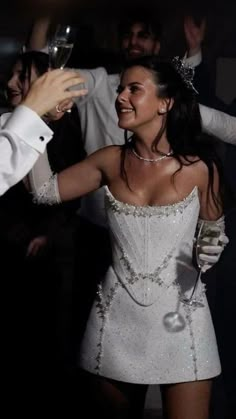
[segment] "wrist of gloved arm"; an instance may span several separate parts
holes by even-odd
[[[197,232],[201,231],[201,240],[197,240],[196,244],[198,247],[198,258],[202,268],[202,271],[205,272],[213,266],[218,262],[225,247],[229,240],[225,233],[225,222],[224,215],[217,220],[213,221],[204,220],[200,218],[198,222]]]

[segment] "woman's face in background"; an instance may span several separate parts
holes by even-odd
[[[13,107],[15,107],[19,105],[22,101],[28,92],[30,87],[30,84],[38,78],[37,74],[33,65],[32,65],[31,69],[31,73],[30,75],[26,74],[23,73],[23,67],[21,61],[18,61],[14,66],[12,72],[11,78],[9,80],[7,84],[7,95],[9,104]]]

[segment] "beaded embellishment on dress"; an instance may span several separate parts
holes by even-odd
[[[220,368],[215,337],[204,288],[199,287],[199,291],[202,295],[203,307],[195,309],[180,303],[179,292],[189,294],[193,287],[197,273],[192,264],[193,239],[198,219],[200,206],[197,187],[182,201],[171,205],[161,206],[139,206],[123,203],[114,198],[106,187],[106,209],[112,249],[112,263],[101,283],[89,317],[80,352],[80,366],[95,374],[120,381],[139,384],[165,384],[207,379],[220,373]],[[168,333],[162,322],[166,314],[179,308],[187,326],[176,334]]]
[[[176,203],[167,205],[161,205],[159,206],[155,205],[151,206],[149,205],[143,206],[139,206],[122,202],[118,200],[111,194],[110,190],[106,186],[106,205],[108,204],[109,208],[114,211],[128,215],[130,214],[134,216],[141,217],[145,217],[158,216],[160,217],[167,216],[167,217],[173,214],[182,213],[186,207],[190,204],[195,197],[198,190],[196,186],[189,195],[182,200]]]
[[[43,183],[43,185],[38,189],[37,194],[33,194],[33,202],[38,203],[36,204],[51,205],[60,204],[61,202],[60,196],[58,188],[57,174],[53,174],[47,182]]]

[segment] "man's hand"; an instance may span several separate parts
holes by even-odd
[[[74,103],[72,100],[67,100],[62,102],[54,108],[45,114],[43,119],[48,122],[51,121],[56,121],[62,118],[66,112],[70,113]]]
[[[188,57],[190,57],[194,55],[200,51],[202,42],[204,39],[206,27],[206,19],[202,19],[200,25],[197,25],[194,20],[192,16],[186,16],[184,20],[184,29],[186,41],[188,49]]]
[[[40,116],[46,115],[45,114],[58,106],[60,107],[60,104],[66,100],[70,100],[75,97],[83,96],[87,93],[87,89],[67,90],[74,86],[84,83],[84,79],[80,77],[78,72],[73,70],[66,70],[56,69],[48,72],[44,74],[33,83],[26,97],[21,104],[28,107],[34,111]]]

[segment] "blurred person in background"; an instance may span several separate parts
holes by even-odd
[[[24,372],[32,374],[30,365],[34,364],[35,379],[43,371],[48,377],[52,377],[51,372],[63,372],[72,362],[73,356],[71,342],[72,289],[74,277],[75,261],[75,250],[76,212],[79,206],[79,200],[61,207],[45,208],[34,203],[28,189],[28,180],[27,175],[23,180],[15,185],[0,198],[1,229],[0,240],[4,266],[8,273],[8,280],[6,284],[6,299],[5,304],[9,321],[6,331],[7,341],[8,362],[13,364],[16,370],[23,368],[15,364],[15,342],[18,341],[18,352],[24,360]],[[84,159],[86,154],[79,137],[80,129],[80,123],[76,109],[72,107],[70,114],[65,111],[74,103],[70,101],[58,113],[58,106],[50,116],[51,122],[46,114],[43,119],[47,122],[46,127],[52,138],[46,149],[52,171],[62,170],[68,166]],[[17,59],[7,85],[7,89],[9,104],[13,109],[24,103],[31,85],[37,81],[41,75],[46,74],[48,70],[48,55],[41,52],[33,52],[22,53]],[[5,126],[13,116],[4,113],[1,117],[1,126]],[[23,128],[28,122],[22,113],[20,123]],[[48,88],[47,95],[51,95],[51,88]],[[33,116],[30,124],[35,124]],[[60,70],[56,71],[60,74],[64,72]],[[19,281],[20,276],[24,281]]]

